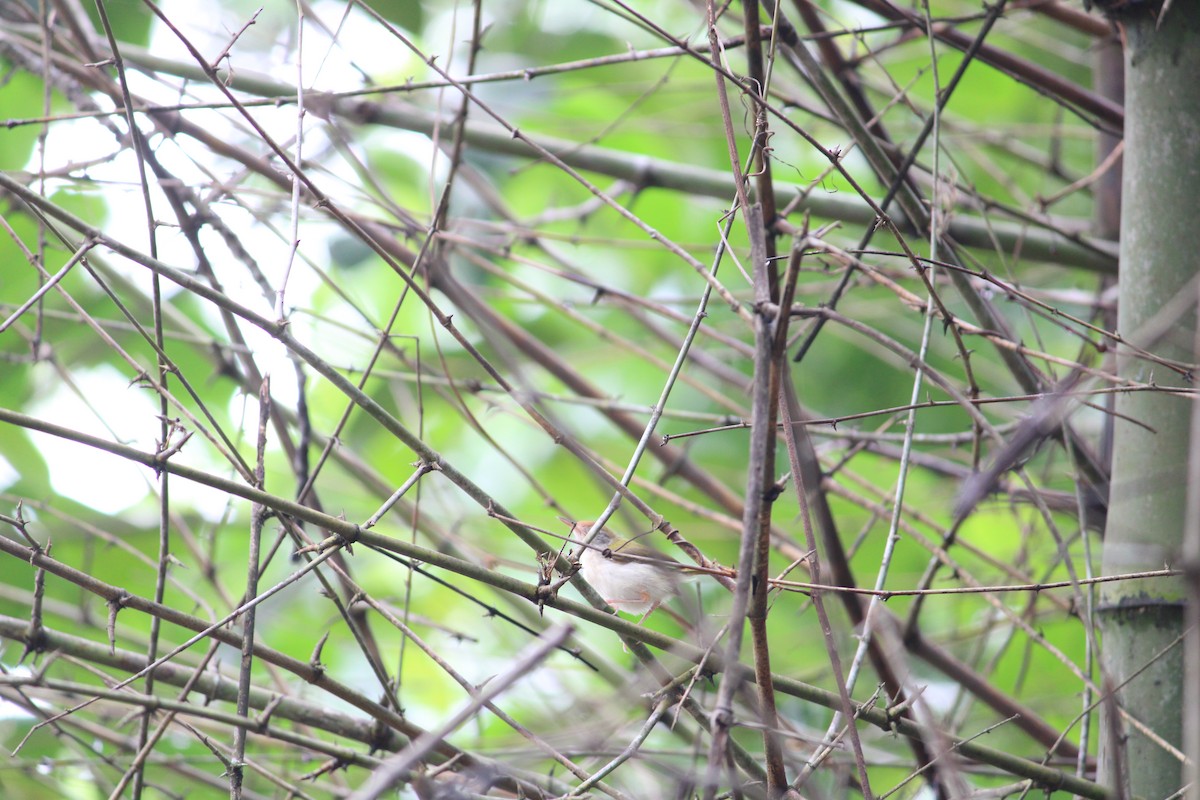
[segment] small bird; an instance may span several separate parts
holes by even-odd
[[[615,536],[603,528],[580,553],[579,562],[584,576],[607,603],[616,609],[633,614],[642,614],[639,624],[677,590],[684,566],[675,559],[641,543]],[[573,523],[571,537],[582,543],[589,536],[593,523],[588,520]]]

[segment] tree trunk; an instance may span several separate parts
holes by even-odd
[[[1196,278],[1200,261],[1200,229],[1195,220],[1196,193],[1200,186],[1200,0],[1174,0],[1161,25],[1142,3],[1116,12],[1125,34],[1126,99],[1124,173],[1121,224],[1119,330],[1128,340],[1161,357],[1183,363],[1195,362]],[[1110,503],[1103,555],[1104,574],[1158,569],[1179,563],[1188,488],[1190,402],[1164,393],[1144,392],[1118,398]],[[1103,633],[1103,663],[1106,682],[1117,687],[1120,705],[1174,747],[1180,747],[1183,703],[1183,651],[1177,641],[1183,630],[1184,581],[1173,578],[1104,584],[1097,616]],[[1142,733],[1107,714],[1105,731],[1121,733],[1102,737],[1103,778],[1133,797],[1164,798],[1178,791],[1183,782],[1181,762]],[[1153,380],[1161,386],[1189,386],[1184,378],[1125,350],[1117,360],[1122,377]]]

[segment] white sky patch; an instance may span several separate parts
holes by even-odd
[[[8,664],[7,675],[14,677],[30,677],[34,674],[28,666],[13,666],[13,663],[22,650],[15,641],[9,641],[6,646],[4,662]],[[0,701],[0,719],[7,720],[19,720],[32,719],[35,715],[18,705],[7,701]],[[40,706],[45,704],[35,699],[34,703]]]
[[[111,441],[116,441],[153,453],[158,429],[157,408],[148,390],[127,386],[129,380],[108,365],[73,370],[70,377],[80,391],[78,395],[65,384],[57,382],[45,389],[43,397],[33,404],[30,412],[33,416]],[[75,442],[45,434],[31,433],[46,463],[54,491],[105,514],[115,514],[139,502],[149,491],[152,473],[146,468]],[[89,398],[91,410],[79,396]]]
[[[134,447],[146,453],[154,452],[159,434],[158,404],[150,390],[127,386],[128,380],[114,368],[106,365],[73,370],[71,378],[94,411],[70,388],[61,382],[47,388],[30,412],[35,416],[96,437]],[[107,515],[125,512],[142,502],[153,492],[158,479],[149,468],[59,437],[30,432],[46,464],[54,492]],[[212,523],[221,520],[235,521],[242,517],[240,508],[249,504],[216,489],[176,477],[169,486],[172,504],[191,509]],[[199,435],[195,435],[174,458],[212,474],[237,480],[236,475]],[[257,401],[235,395],[235,420],[244,415],[243,439],[237,443],[244,458],[253,459],[252,445],[257,425]],[[295,393],[290,367],[273,386],[281,388],[284,395]],[[6,484],[8,462],[0,463],[0,488]],[[136,524],[154,524],[152,511]],[[189,430],[193,426],[185,420],[184,424]]]
[[[849,29],[874,27],[887,22],[885,18],[868,10],[853,2],[838,1],[833,4],[833,17],[837,22],[838,26]]]
[[[311,85],[315,78],[317,87],[334,88],[345,88],[353,82],[361,82],[361,74],[350,65],[352,59],[355,65],[378,81],[389,81],[425,69],[417,57],[396,37],[358,8],[353,8],[349,15],[345,15],[345,4],[340,0],[315,3],[314,10],[326,25],[338,32],[338,43],[330,48],[328,39],[311,25],[305,31],[305,85]],[[409,31],[402,31],[405,35],[412,36]]]
[[[5,489],[12,485],[19,479],[20,475],[12,464],[0,454],[0,490]]]

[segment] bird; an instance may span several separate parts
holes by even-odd
[[[675,559],[644,544],[615,536],[606,529],[602,529],[587,546],[582,548],[578,560],[584,577],[608,604],[619,611],[642,615],[637,624],[641,624],[647,616],[678,591],[684,565]],[[587,539],[593,526],[592,521],[579,521],[572,524],[571,537],[581,543]]]

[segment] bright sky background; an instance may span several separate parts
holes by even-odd
[[[83,368],[66,365],[74,386],[69,385],[47,365],[40,374],[45,382],[30,413],[45,420],[64,420],[75,429],[153,452],[159,432],[157,399],[149,390],[129,385],[130,376],[111,367]],[[144,500],[155,485],[151,470],[52,436],[30,433],[47,464],[54,491],[106,514],[121,512]],[[346,17],[344,2],[316,2],[316,13],[331,29],[341,25],[340,40],[356,43],[351,54],[358,66],[381,81],[401,81],[416,68],[417,62],[405,59],[403,49],[357,8]],[[286,14],[295,14],[292,4],[268,4],[255,24],[242,35],[243,47],[233,49],[236,87],[236,69],[264,73],[293,85],[297,80],[296,64],[284,59],[294,48]],[[146,227],[134,156],[129,150],[88,170],[91,177],[110,187],[106,196],[120,204],[120,213],[110,213],[103,226],[108,234],[148,252]],[[166,14],[207,54],[219,53],[254,10],[240,11],[235,3],[209,4],[177,0],[161,4]],[[113,137],[89,119],[52,124],[47,146],[46,166],[108,159],[118,146]],[[363,85],[359,71],[352,67],[347,53],[310,22],[305,27],[305,86],[320,88],[351,88]],[[220,211],[271,280],[282,276],[289,243],[265,229],[248,213],[239,213],[226,204]],[[261,365],[272,374],[272,392],[277,402],[295,403],[294,371],[282,347],[256,328],[242,328]],[[272,316],[273,310],[243,270],[235,267],[220,275],[228,292],[257,311]],[[193,252],[175,228],[163,227],[158,230],[159,258],[185,270],[195,267]],[[253,112],[276,138],[294,148],[295,106]],[[319,281],[298,259],[292,270],[286,299],[289,306],[306,306]],[[203,181],[202,172],[173,145],[156,138],[159,156],[169,168],[186,180]],[[328,226],[302,225],[300,233],[302,251],[319,263],[326,261]],[[130,73],[131,91],[168,104],[181,100],[161,83]],[[172,32],[157,24],[149,41],[152,52],[187,60],[187,55]],[[257,418],[256,400],[238,395],[228,411],[234,419],[243,419],[243,436],[251,435]],[[307,154],[324,145],[323,120],[308,114],[304,146]],[[117,271],[149,288],[146,269],[101,253]],[[172,483],[172,497],[185,501],[208,490],[179,481]],[[17,481],[17,468],[0,456],[0,490]],[[223,114],[197,115],[219,132],[235,133]],[[170,220],[169,206],[151,183],[156,218]],[[412,157],[428,160],[431,152],[425,138],[412,136]],[[186,452],[194,464],[202,445],[198,440]],[[227,474],[227,464],[196,464]],[[453,30],[448,12],[441,27],[448,36]],[[189,90],[219,98],[195,83]],[[167,298],[179,291],[163,281]],[[25,169],[37,172],[37,153]],[[226,9],[214,17],[213,5]],[[270,51],[271,59],[256,57]],[[348,169],[342,178],[354,179]]]

